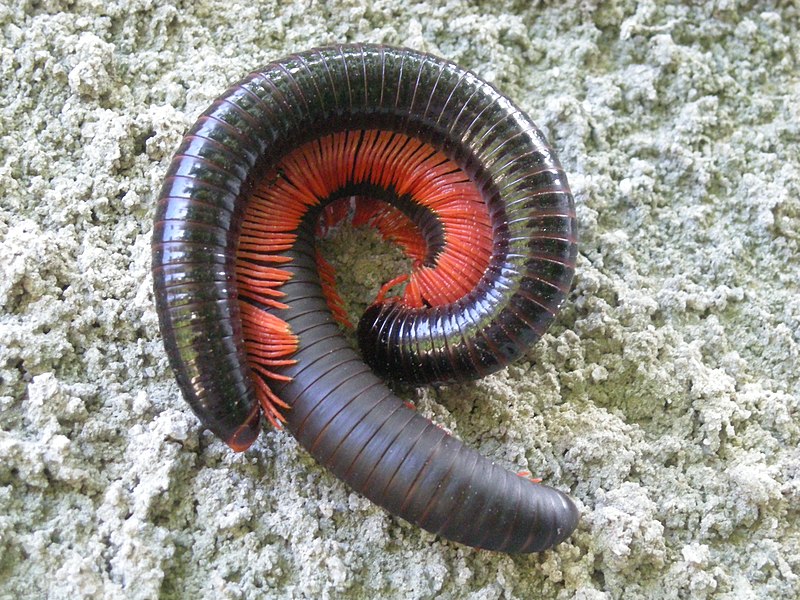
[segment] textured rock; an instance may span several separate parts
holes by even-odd
[[[713,2],[493,2],[313,1],[242,3],[203,0],[177,7],[149,1],[51,0],[0,4],[0,449],[0,598],[584,598],[797,598],[800,594],[800,375],[800,13],[791,3],[720,0]],[[179,397],[158,334],[149,273],[149,244],[154,194],[181,133],[226,85],[266,61],[311,45],[363,40],[410,46],[448,57],[498,84],[546,130],[571,176],[581,227],[581,256],[572,301],[526,361],[477,384],[409,394],[422,412],[509,468],[529,471],[574,494],[584,517],[568,542],[540,556],[507,558],[449,544],[385,514],[320,469],[285,432],[266,432],[249,452],[236,456],[203,431]],[[367,302],[380,282],[361,252],[345,249],[355,236],[343,235],[329,245],[368,290],[352,303]],[[378,252],[368,235],[363,247]]]

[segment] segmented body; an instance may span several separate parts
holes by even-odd
[[[563,170],[538,129],[518,108],[477,76],[441,59],[404,49],[353,45],[313,50],[274,62],[231,87],[199,118],[178,149],[161,190],[153,236],[153,271],[159,317],[167,351],[184,395],[203,423],[238,451],[247,448],[257,436],[261,411],[272,421],[282,421],[312,455],[361,494],[407,520],[451,540],[478,547],[509,552],[541,551],[565,539],[577,525],[577,509],[564,493],[501,469],[405,406],[347,344],[333,318],[321,284],[314,242],[318,219],[330,205],[355,196],[395,202],[404,219],[416,223],[427,246],[409,280],[404,298],[373,304],[359,324],[359,339],[366,361],[381,374],[412,383],[457,381],[494,372],[521,355],[544,331],[565,299],[573,275],[576,253],[576,227],[573,202]]]

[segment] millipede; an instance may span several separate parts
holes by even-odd
[[[183,139],[169,167],[158,197],[152,244],[154,291],[164,344],[182,394],[202,423],[235,451],[247,450],[261,431],[261,418],[286,427],[312,456],[359,493],[390,512],[445,539],[483,549],[517,553],[544,551],[567,538],[578,524],[579,510],[565,493],[502,468],[453,437],[406,405],[386,386],[389,379],[410,385],[451,383],[489,375],[520,357],[542,336],[569,294],[577,253],[577,228],[574,203],[563,168],[542,134],[523,111],[472,72],[432,55],[388,46],[352,44],[313,49],[272,62],[230,87],[204,112]],[[376,227],[383,237],[398,244],[412,260],[410,271],[387,283],[356,325],[360,354],[349,345],[341,327],[349,324],[336,291],[332,267],[317,250],[316,239],[345,220]]]

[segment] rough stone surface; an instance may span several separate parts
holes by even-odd
[[[169,5],[151,0],[20,0],[0,6],[0,598],[442,598],[446,599],[797,598],[800,594],[800,146],[800,15],[795,3],[718,0],[708,2],[495,0],[480,2],[333,1],[245,2],[206,0]],[[326,473],[284,432],[267,431],[249,452],[235,456],[200,427],[179,396],[159,338],[149,275],[149,247],[154,193],[183,131],[226,85],[266,61],[316,44],[362,40],[405,45],[448,57],[489,79],[531,113],[559,151],[576,194],[582,241],[578,275],[569,305],[529,359],[485,381],[412,395],[420,410],[505,466],[531,472],[573,493],[583,513],[581,525],[569,541],[542,555],[513,558],[449,544],[385,514]]]

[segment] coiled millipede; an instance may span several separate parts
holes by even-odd
[[[355,490],[396,515],[445,538],[476,547],[508,552],[539,552],[564,540],[576,526],[579,512],[566,494],[498,467],[409,408],[384,385],[383,376],[410,383],[459,381],[495,372],[520,356],[541,336],[564,301],[573,276],[577,249],[574,203],[561,165],[537,128],[523,112],[479,77],[445,60],[411,50],[369,45],[346,45],[310,50],[269,64],[231,87],[203,113],[180,144],[160,191],[152,244],[153,277],[160,324],[169,359],[186,400],[205,426],[238,452],[250,446],[260,431],[260,416],[285,425],[311,454]],[[364,360],[350,348],[336,320],[344,321],[327,264],[315,251],[315,237],[349,211],[353,219],[371,223],[403,247],[415,261],[401,297],[382,298],[365,312],[357,330]]]

